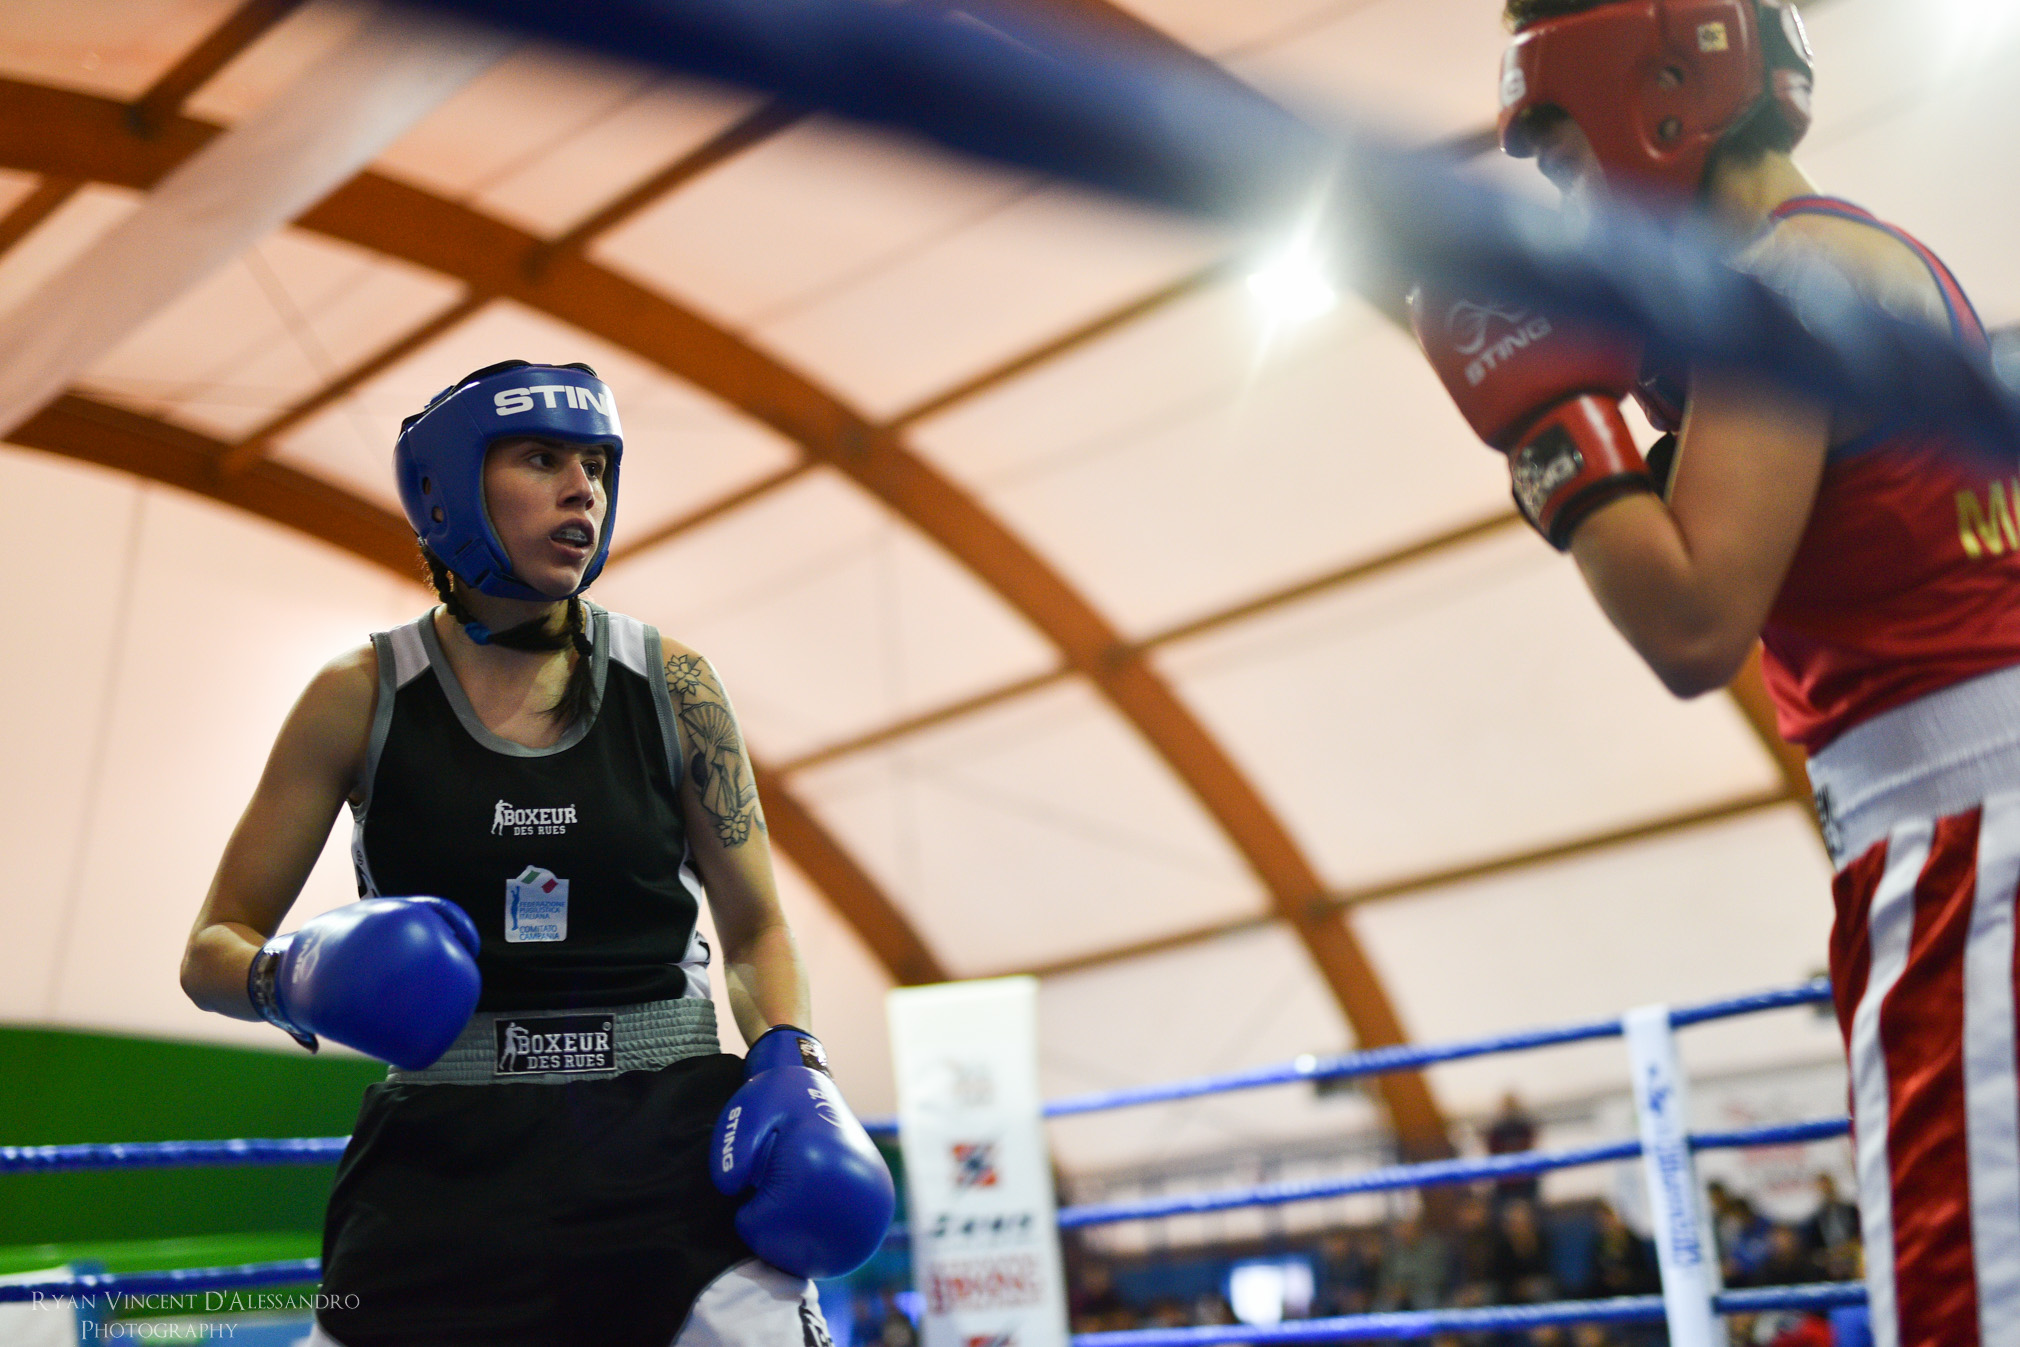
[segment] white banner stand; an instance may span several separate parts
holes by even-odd
[[[900,1139],[906,1172],[914,1279],[922,1301],[922,1347],[1066,1347],[1068,1331],[1051,1170],[1041,1119],[1037,1074],[1036,979],[1021,977],[894,990],[888,998],[899,1106]]]
[[[1726,1337],[1712,1300],[1723,1289],[1719,1260],[1688,1143],[1688,1109],[1684,1078],[1679,1066],[1667,1006],[1657,1005],[1632,1009],[1622,1020],[1630,1060],[1652,1224],[1662,1284],[1671,1347],[1724,1347]]]
[[[0,1304],[0,1341],[11,1347],[73,1347],[85,1338],[85,1329],[75,1300],[39,1296],[33,1301]],[[68,1266],[0,1277],[0,1283],[42,1283],[74,1280],[75,1273]]]

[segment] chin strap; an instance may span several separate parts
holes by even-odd
[[[504,644],[510,648],[522,650],[557,650],[572,647],[585,658],[593,655],[594,643],[586,631],[587,623],[579,599],[572,598],[566,601],[570,606],[563,633],[558,637],[541,636],[527,639],[508,639]],[[461,603],[446,605],[450,615],[462,628],[472,642],[479,645],[493,645],[499,634],[473,617]],[[508,638],[522,636],[533,624],[529,623],[508,630],[505,634]]]
[[[423,543],[422,555],[438,598],[449,616],[458,624],[473,643],[481,646],[495,644],[499,633],[477,619],[458,594],[460,578]],[[505,632],[505,645],[515,649],[562,649],[571,644],[585,658],[593,654],[593,644],[586,632],[587,622],[579,590],[562,601],[569,605],[564,634],[560,639],[520,639],[533,624],[522,624]]]

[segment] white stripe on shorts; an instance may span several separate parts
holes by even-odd
[[[741,1261],[722,1273],[700,1292],[670,1347],[833,1347],[814,1284],[753,1257]]]
[[[1912,938],[1915,888],[1929,854],[1933,830],[1930,822],[1917,820],[1898,825],[1889,836],[1886,869],[1871,904],[1868,927],[1870,958],[1866,987],[1853,1015],[1850,1054],[1853,1075],[1857,1165],[1873,1347],[1899,1347],[1888,1133],[1890,1098],[1888,1070],[1880,1037],[1880,1014],[1883,1002],[1905,969]]]
[[[1964,968],[1964,1075],[1972,1241],[1976,1273],[1981,1341],[1988,1345],[2006,1341],[2020,1318],[2020,1076],[2016,1076],[2014,1005],[2015,892],[2020,888],[2020,794],[2001,793],[1984,802],[1978,839],[1976,888]]]

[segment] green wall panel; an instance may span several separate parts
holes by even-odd
[[[315,1056],[36,1027],[0,1027],[0,1145],[35,1145],[93,1142],[347,1135],[365,1085],[384,1078],[384,1065],[355,1057]],[[250,1232],[319,1232],[333,1165],[48,1174],[0,1174],[0,1246],[164,1238]]]

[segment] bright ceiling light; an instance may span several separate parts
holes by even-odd
[[[1991,22],[2007,17],[2010,12],[2009,0],[1949,0],[1948,6],[1955,16],[1968,22],[1982,23]]]
[[[1950,73],[1967,68],[1983,69],[1994,64],[2004,55],[2003,48],[2016,34],[2016,9],[2011,0],[1938,0],[1931,8],[1931,15],[1940,33],[1944,50],[1941,55],[1945,71]]]
[[[1338,304],[1338,293],[1318,258],[1309,248],[1287,250],[1271,259],[1247,278],[1247,289],[1263,307],[1271,325],[1309,321],[1327,313]]]

